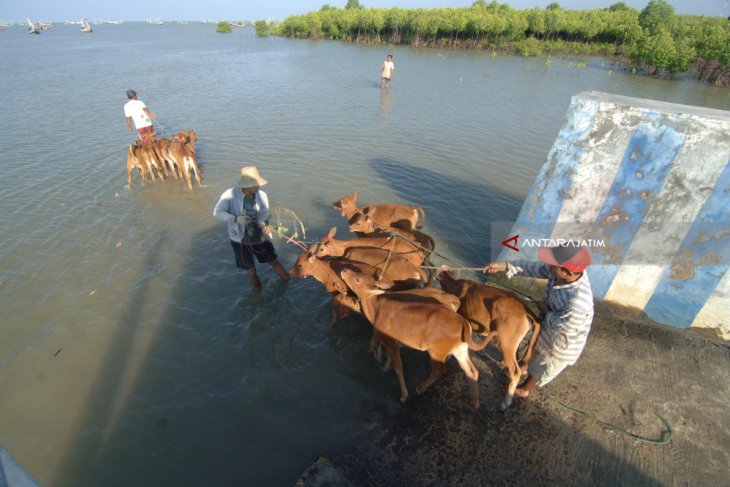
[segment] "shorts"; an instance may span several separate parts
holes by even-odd
[[[381,81],[388,81],[389,83],[390,79],[389,77],[388,77],[381,77]]]
[[[278,258],[273,245],[270,241],[265,241],[250,245],[230,240],[234,253],[237,267],[247,270],[255,268],[255,263],[253,259],[254,254],[259,263],[269,263],[274,261]]]
[[[569,364],[563,361],[549,355],[546,355],[535,349],[535,353],[528,366],[528,373],[535,379],[538,386],[542,387],[546,385],[558,376]]]
[[[146,142],[149,136],[151,135],[155,135],[155,132],[153,126],[149,126],[137,129],[137,131],[142,141],[142,142]]]

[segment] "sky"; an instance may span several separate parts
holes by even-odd
[[[325,3],[335,7],[344,7],[346,0],[256,0],[211,0],[188,2],[176,0],[130,0],[118,1],[88,0],[0,0],[0,21],[24,21],[28,16],[35,22],[72,20],[84,17],[91,19],[132,21],[152,19],[169,20],[236,20],[283,19],[290,15],[301,14],[320,9]],[[727,17],[730,13],[730,0],[669,0],[676,13]],[[408,8],[466,7],[471,5],[474,0],[359,0],[364,7],[390,8],[394,7]],[[561,7],[568,9],[584,9],[605,8],[621,0],[557,0]],[[497,0],[501,3],[507,3],[516,9],[543,8],[554,0]],[[650,0],[623,0],[626,4],[639,10],[644,8]]]

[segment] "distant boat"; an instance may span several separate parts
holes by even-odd
[[[30,20],[31,19],[27,18],[28,24],[28,31],[26,31],[30,34],[38,34],[40,33],[40,29],[35,26]]]
[[[93,31],[86,18],[85,18],[81,20],[81,29],[82,33],[92,33]]]
[[[147,24],[154,25],[161,25],[164,23],[158,19],[157,20],[149,19],[148,21],[147,19]]]

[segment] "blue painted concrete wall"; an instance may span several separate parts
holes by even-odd
[[[504,249],[500,256],[501,260],[536,258],[536,239],[582,240],[588,242],[594,261],[588,272],[597,298],[644,310],[650,317],[662,323],[682,327],[694,326],[716,328],[725,338],[730,338],[730,320],[724,316],[730,308],[730,135],[730,112],[625,97],[588,91],[573,97],[563,126],[526,200],[509,236],[518,235],[520,252]]]

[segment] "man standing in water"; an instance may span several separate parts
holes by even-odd
[[[395,68],[393,61],[392,63],[393,56],[389,54],[381,67],[381,89],[385,88],[387,90],[389,87],[389,83],[392,77]]]
[[[270,235],[273,231],[269,225],[269,204],[267,194],[259,188],[269,182],[261,177],[255,165],[241,168],[241,176],[236,187],[226,190],[221,196],[213,211],[213,216],[228,223],[228,233],[234,253],[236,265],[247,271],[250,281],[255,288],[261,288],[261,282],[256,271],[254,257],[261,263],[269,263],[281,279],[285,281],[289,281],[289,275],[277,258],[272,242],[264,238],[264,234]]]
[[[534,388],[544,386],[557,377],[566,367],[575,363],[583,351],[592,323],[594,312],[594,306],[591,286],[585,270],[591,263],[591,255],[586,247],[566,244],[553,247],[543,247],[537,251],[542,262],[519,261],[491,263],[485,266],[484,272],[490,273],[506,271],[508,278],[517,275],[535,278],[547,279],[547,287],[544,301],[536,303],[542,315],[542,325],[533,357],[527,366],[528,376],[524,383],[516,389],[515,396],[526,398]]]
[[[146,142],[150,136],[156,135],[151,121],[155,119],[155,115],[146,107],[145,103],[137,99],[137,95],[135,91],[130,89],[126,93],[129,100],[124,106],[124,111],[129,132],[132,133],[131,121],[133,120],[141,141]]]

